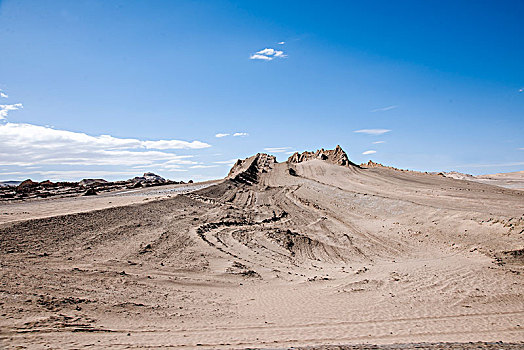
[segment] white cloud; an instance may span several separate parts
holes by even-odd
[[[159,167],[160,171],[165,172],[186,172],[189,170],[185,169],[184,169],[179,166],[171,165],[173,166],[161,166]],[[147,169],[151,169],[151,166],[141,168],[144,169],[144,173]]]
[[[190,168],[196,169],[213,168],[219,166],[217,165],[195,165],[190,167]]]
[[[17,104],[0,105],[0,120],[1,120],[5,119],[10,111],[18,110],[24,107],[23,106],[21,103],[15,103]]]
[[[255,53],[250,56],[250,59],[254,59],[270,61],[277,57],[280,58],[284,58],[288,56],[284,54],[284,52],[280,50],[276,50],[272,48],[266,48],[264,49],[259,51]]]
[[[398,107],[397,105],[391,105],[393,106],[389,106],[381,108],[374,109],[370,112],[381,112],[390,110],[394,109]]]
[[[229,159],[231,160],[217,161],[216,161],[212,163],[219,164],[232,165],[239,159]]]
[[[298,151],[289,151],[285,152],[285,154],[291,155],[297,152]]]
[[[168,169],[174,169],[184,165],[191,165],[197,163],[188,159],[192,155],[177,155],[170,152],[158,151],[169,149],[197,149],[211,146],[199,141],[190,142],[175,140],[145,141],[136,139],[127,139],[117,138],[107,135],[95,136],[29,124],[7,123],[0,126],[0,166],[21,167],[25,168],[37,165],[44,166],[50,170],[55,171],[54,167],[74,166],[76,168],[94,166],[118,166],[123,167],[140,166],[153,166]]]
[[[264,148],[265,151],[275,153],[281,153],[285,152],[291,148],[289,147],[271,147],[267,148]]]
[[[283,45],[286,43],[283,41],[276,43],[279,45]]]
[[[375,144],[382,144],[386,142],[384,141],[375,141],[371,143]]]
[[[220,138],[226,137],[231,135],[235,137],[246,136],[250,135],[249,134],[245,132],[236,132],[232,134],[230,133],[219,133],[215,135],[215,137]]]
[[[0,97],[3,98],[8,98],[8,95],[1,90],[0,91]]]
[[[362,129],[360,130],[356,130],[353,132],[358,133],[362,133],[372,135],[380,135],[392,131],[388,129]]]
[[[256,54],[254,54],[250,56],[250,59],[266,60],[268,61],[273,60],[273,57],[270,57],[262,55]]]
[[[197,162],[189,160],[180,160],[182,159],[186,159],[194,157],[190,155],[186,155],[184,156],[179,156],[174,160],[170,160],[164,163],[165,164],[183,164],[187,165],[198,164]]]
[[[271,48],[266,48],[262,50],[257,52],[257,54],[263,55],[270,56],[274,55],[276,50],[275,50]]]
[[[82,133],[73,132],[64,130],[58,130],[48,127],[29,124],[11,123],[0,125],[0,142],[5,143],[9,138],[10,142],[17,143],[21,147],[32,144],[38,144],[40,148],[49,149],[74,145],[80,147],[93,147],[99,149],[109,150],[114,149],[159,149],[163,150],[168,149],[198,149],[211,147],[209,144],[198,141],[162,140],[154,141],[146,141],[135,139],[130,139],[116,138],[109,135],[92,136]]]
[[[365,151],[361,154],[366,155],[377,153],[376,152],[375,150],[374,150],[369,150]]]
[[[211,147],[212,146],[208,144],[203,142],[198,141],[194,141],[190,142],[177,140],[160,140],[156,141],[140,141],[143,146],[148,149],[157,149],[161,150],[172,149],[199,149]]]

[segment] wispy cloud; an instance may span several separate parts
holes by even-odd
[[[6,116],[7,118],[9,112],[12,111],[18,110],[23,108],[23,107],[22,103],[18,103],[14,104],[0,105],[0,120],[6,119]]]
[[[524,162],[509,162],[507,163],[484,164],[466,164],[449,167],[452,168],[469,168],[467,167],[474,168],[493,167],[503,167],[516,166],[520,166],[524,165]]]
[[[269,61],[273,60],[273,57],[266,56],[264,55],[254,54],[250,56],[250,59],[255,60],[264,60]]]
[[[366,150],[368,151],[365,151],[361,154],[365,155],[374,154],[377,152],[374,150]]]
[[[287,57],[282,50],[276,50],[272,48],[266,48],[264,49],[259,51],[255,53],[250,56],[250,59],[255,60],[263,60],[270,61],[274,59],[275,58],[283,58]]]
[[[353,132],[358,133],[362,133],[372,135],[380,135],[392,131],[388,129],[362,129],[360,130],[356,130]]]
[[[103,149],[158,149],[162,150],[169,149],[198,149],[212,147],[209,144],[198,141],[164,140],[153,141],[128,138],[116,138],[109,135],[92,136],[82,133],[54,129],[49,127],[35,125],[31,124],[11,123],[0,125],[0,142],[5,143],[8,139],[13,143],[22,147],[27,144],[38,143],[43,148],[50,148],[68,146],[74,145],[78,146],[95,147]]]
[[[0,91],[0,97],[3,98],[8,98],[8,95],[1,90]]]
[[[183,158],[186,157],[190,158],[193,156],[178,156],[181,158],[162,162],[162,161],[151,164],[133,166],[132,169],[140,169],[144,171],[152,168],[157,169],[164,172],[173,172],[188,171],[182,167],[185,165],[189,165],[198,164],[198,162]]]
[[[220,138],[231,136],[236,137],[243,137],[248,136],[250,135],[246,132],[236,132],[234,133],[217,133],[215,136],[215,137]]]
[[[197,164],[189,159],[192,155],[179,155],[159,150],[178,149],[198,149],[210,147],[210,145],[199,141],[161,140],[157,141],[116,138],[108,135],[92,136],[80,133],[29,124],[7,123],[0,125],[0,166],[23,167],[39,166],[54,167],[73,166],[77,167],[86,166],[120,166],[153,165],[162,167],[166,169],[173,169],[182,165]]]
[[[267,147],[269,148],[264,148],[265,151],[275,153],[282,153],[287,151],[291,148],[289,147]]]
[[[199,149],[211,147],[212,146],[208,144],[200,141],[195,141],[187,142],[189,141],[171,140],[160,140],[156,141],[140,141],[141,146],[147,149],[156,149],[160,150],[177,149]],[[103,135],[99,137],[108,137],[112,138],[111,136]]]
[[[217,165],[193,165],[195,166],[190,166],[190,168],[197,169],[213,168],[219,166]]]
[[[85,177],[91,174],[105,174],[109,176],[117,175],[136,174],[137,169],[171,172],[188,171],[182,167],[200,164],[190,159],[194,155],[176,155],[172,150],[196,150],[211,147],[210,144],[196,140],[190,141],[170,139],[166,140],[147,140],[131,138],[119,138],[108,135],[102,135],[94,136],[83,133],[57,129],[49,126],[42,126],[31,124],[9,122],[5,120],[10,112],[23,108],[21,103],[14,104],[0,104],[0,135],[0,166],[4,166],[4,176],[6,171],[15,174],[41,176],[55,176],[61,179],[76,177]]]
[[[394,109],[398,107],[397,105],[392,105],[390,106],[384,107],[371,110],[371,112],[381,112],[390,110]]]
[[[218,161],[212,162],[215,164],[219,164],[232,165],[239,159],[229,159],[231,160]]]
[[[286,43],[283,41],[276,43],[279,45],[283,45]]]
[[[382,144],[386,142],[384,141],[375,141],[371,143],[375,144]]]

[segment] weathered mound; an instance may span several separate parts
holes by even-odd
[[[83,195],[84,196],[90,196],[97,195],[97,193],[95,189],[91,187],[90,189],[89,187]]]
[[[24,193],[29,192],[34,188],[38,186],[38,182],[35,182],[30,179],[27,179],[19,184],[16,188],[16,192],[20,193]]]
[[[79,182],[79,186],[83,186],[85,187],[97,185],[102,184],[106,184],[109,182],[104,179],[84,179]]]
[[[273,169],[277,170],[280,164],[287,169],[289,174],[293,176],[298,176],[296,169],[293,165],[309,161],[320,160],[330,164],[342,166],[342,167],[355,169],[360,167],[348,159],[347,155],[339,145],[334,150],[324,150],[323,148],[314,152],[306,151],[302,153],[295,152],[285,163],[278,164],[275,156],[263,153],[259,153],[243,160],[239,160],[234,164],[226,178],[240,184],[246,184],[251,185],[260,183],[264,173],[268,173]],[[285,167],[286,163],[289,166]]]
[[[344,150],[338,145],[332,150],[324,150],[323,148],[314,152],[304,151],[306,152],[300,153],[296,152],[288,158],[288,163],[299,163],[304,162],[310,160],[317,159],[324,160],[328,162],[342,166],[350,167],[351,166],[360,167],[349,160]]]
[[[97,193],[104,192],[108,192],[132,188],[167,185],[172,184],[180,184],[185,182],[179,182],[166,179],[153,173],[144,173],[143,176],[130,179],[126,181],[118,181],[110,182],[103,179],[84,179],[79,182],[52,182],[48,180],[41,182],[36,182],[29,179],[22,182],[15,186],[19,182],[15,181],[0,182],[0,201],[23,200],[30,199],[45,198],[57,196],[73,196],[85,194],[87,188],[93,188]]]
[[[361,163],[360,166],[363,167],[369,168],[382,167],[386,167],[383,164],[375,162],[371,160],[370,160],[366,163]]]
[[[435,175],[444,176],[444,174],[442,173],[424,172],[413,170],[397,168],[392,166],[389,166],[369,160],[367,163],[361,163],[360,166],[362,168],[379,168],[392,170],[402,172],[419,173],[417,174]]]
[[[156,174],[151,172],[148,172],[143,174],[143,176],[139,177],[134,177],[133,179],[127,180],[135,183],[164,183],[168,180]]]
[[[259,153],[254,156],[248,158],[244,160],[239,160],[234,164],[229,173],[227,178],[232,180],[236,182],[250,184],[258,183],[261,173],[267,173],[273,166],[277,162],[275,156],[270,155],[262,153]]]

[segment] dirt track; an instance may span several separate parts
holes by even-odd
[[[523,236],[524,232],[524,192],[436,176],[376,168],[366,169],[338,166],[319,160],[311,160],[293,165],[292,176],[287,163],[262,163],[252,184],[228,180],[198,191],[160,200],[62,216],[3,223],[0,227],[0,258],[2,273],[0,280],[0,336],[5,346],[69,348],[92,346],[101,348],[156,347],[207,347],[211,348],[282,347],[330,344],[505,341],[520,343],[515,345],[472,344],[486,348],[518,348],[524,340]]]

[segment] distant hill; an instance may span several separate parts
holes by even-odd
[[[462,180],[467,180],[472,181],[513,189],[524,190],[524,171],[515,171],[517,172],[502,173],[482,175],[477,175],[477,176],[455,172],[444,173],[444,176]]]

